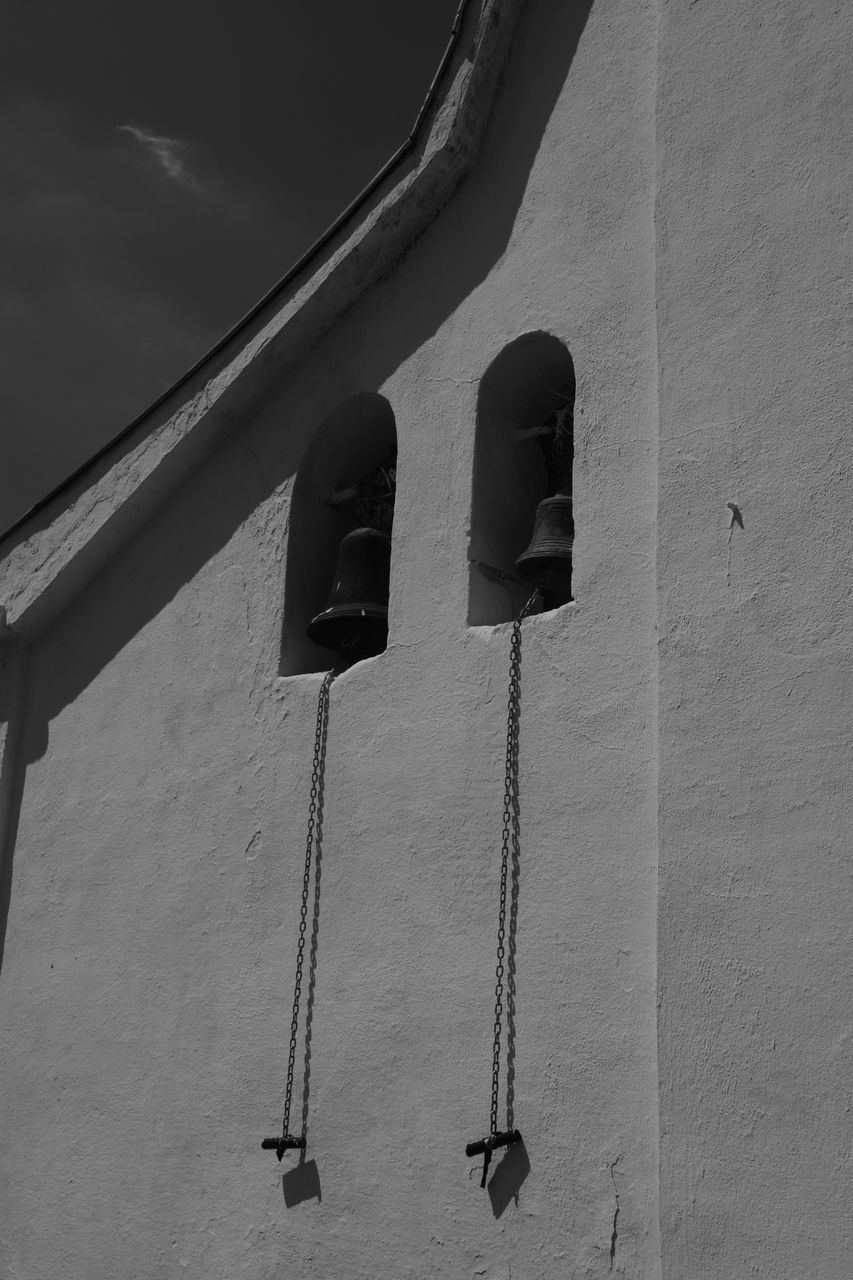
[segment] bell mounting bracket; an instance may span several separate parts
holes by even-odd
[[[281,1161],[285,1150],[292,1149],[304,1150],[306,1146],[306,1142],[304,1137],[297,1137],[286,1133],[278,1137],[262,1139],[262,1149],[269,1150],[275,1150],[279,1162]]]
[[[482,1154],[484,1158],[481,1182],[480,1186],[485,1188],[488,1170],[491,1160],[493,1151],[502,1147],[507,1147],[522,1140],[519,1130],[509,1130],[501,1132],[494,1132],[484,1139],[466,1144],[466,1155],[470,1157]]]

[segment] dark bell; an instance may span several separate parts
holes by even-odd
[[[307,636],[318,644],[354,660],[378,654],[386,647],[388,626],[388,608],[391,542],[389,538],[377,530],[369,528],[358,528],[344,537],[339,548],[333,585],[326,608],[313,619],[306,628]]]
[[[569,592],[571,588],[572,554],[574,531],[572,497],[557,494],[538,503],[530,545],[515,562],[516,573],[526,582],[544,591],[557,592]]]

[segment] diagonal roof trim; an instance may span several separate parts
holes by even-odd
[[[470,0],[461,0],[443,57],[409,137],[365,189],[286,275],[181,379],[70,478],[0,537],[0,625],[27,639],[39,633],[174,490],[226,432],[230,416],[215,411],[225,392],[237,388],[249,369],[256,372],[294,360],[347,310],[367,287],[388,270],[433,218],[475,164],[498,78],[523,0],[484,0],[476,20]]]
[[[234,339],[244,332],[255,318],[313,263],[343,227],[347,226],[386,178],[412,149],[420,135],[424,121],[435,99],[440,82],[457,43],[470,0],[460,0],[446,47],[410,133],[404,142],[363,189],[287,271],[213,346],[123,429],[0,534],[0,543],[12,535],[132,433],[134,429],[184,386]]]

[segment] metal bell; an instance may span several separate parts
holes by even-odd
[[[570,496],[560,494],[543,500],[538,504],[531,541],[528,547],[515,562],[516,573],[526,582],[544,591],[555,592],[571,592],[572,554],[574,531],[572,500]]]
[[[322,646],[344,654],[351,659],[359,659],[377,654],[385,648],[387,640],[391,542],[387,536],[375,529],[365,527],[356,529],[344,537],[339,548],[333,585],[326,608],[311,620],[306,629],[309,638]]]

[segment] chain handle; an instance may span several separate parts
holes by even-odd
[[[497,945],[494,1034],[491,1092],[490,1133],[494,1138],[498,1133],[498,1106],[503,1012],[507,890],[509,856],[513,821],[514,797],[517,785],[520,712],[521,624],[534,607],[539,593],[535,590],[520,611],[513,623],[511,639],[509,684],[507,711],[507,729],[499,907]]]
[[[322,773],[324,768],[328,728],[330,686],[341,668],[335,667],[326,674],[322,683],[318,700],[305,855],[296,966],[282,1132],[283,1136],[289,1135],[289,1129],[301,995],[308,908],[310,877]]]

